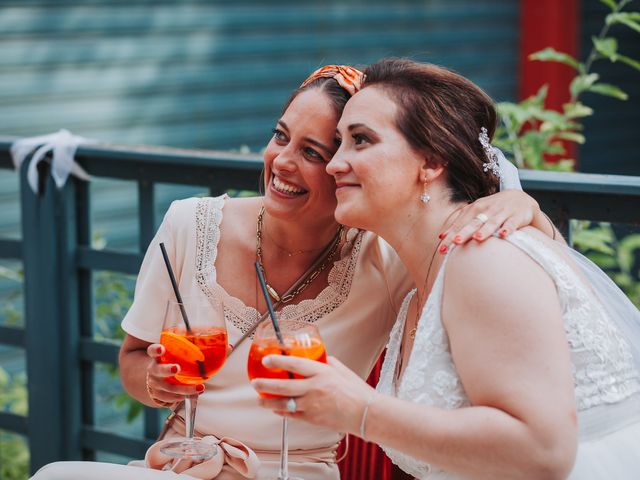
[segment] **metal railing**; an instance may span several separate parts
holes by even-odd
[[[79,148],[75,158],[93,177],[106,177],[137,182],[138,197],[139,253],[92,249],[90,212],[91,184],[72,179],[59,191],[46,171],[42,171],[38,194],[33,194],[26,181],[26,161],[20,175],[22,240],[0,239],[0,259],[20,259],[24,266],[25,328],[0,326],[0,343],[26,350],[29,402],[28,417],[0,411],[0,428],[28,436],[32,471],[47,463],[62,459],[92,459],[98,450],[140,459],[158,432],[158,410],[145,408],[143,438],[109,432],[96,424],[94,390],[95,362],[117,364],[118,345],[114,342],[96,341],[93,335],[94,322],[92,280],[93,272],[100,270],[136,274],[147,246],[154,235],[154,191],[158,183],[204,186],[214,196],[232,189],[257,191],[262,162],[260,157],[219,152],[182,150],[145,147],[92,146]],[[640,177],[521,171],[523,187],[538,200],[545,211],[568,232],[569,219],[583,219],[621,223],[640,224]],[[0,171],[13,168],[8,151],[10,142],[0,140]]]

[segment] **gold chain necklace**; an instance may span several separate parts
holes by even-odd
[[[309,275],[305,281],[292,292],[280,298],[280,296],[274,288],[268,283],[266,273],[263,265],[262,252],[262,239],[263,221],[265,210],[263,205],[258,214],[256,233],[256,256],[262,268],[263,275],[265,276],[265,280],[268,293],[276,302],[288,303],[310,285],[331,262],[337,251],[340,244],[340,239],[344,226],[340,225],[331,241],[323,251],[324,252],[329,248],[329,252],[322,263]]]
[[[409,331],[409,335],[412,340],[415,338],[417,331],[420,315],[421,314],[422,300],[420,297],[420,293],[419,288],[416,288],[417,303],[416,310],[416,317],[415,326]],[[428,283],[429,278],[431,269],[437,252],[443,240],[440,240],[437,244],[432,254],[425,279],[423,285],[423,290],[426,290],[426,286]],[[459,211],[463,207],[459,207],[449,214],[445,220],[442,225],[443,226],[447,224],[447,223],[454,214]],[[441,227],[440,231],[442,231],[442,227]]]

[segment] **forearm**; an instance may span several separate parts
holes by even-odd
[[[147,354],[145,350],[134,350],[120,354],[120,373],[121,381],[128,394],[140,402],[148,406],[157,407],[158,405],[150,398],[146,382],[147,369],[149,362],[154,361]]]
[[[531,225],[532,226],[537,229],[544,233],[549,237],[561,243],[566,245],[566,242],[559,230],[555,226],[550,218],[539,208],[534,215]]]
[[[562,462],[563,455],[556,451],[556,447],[536,437],[535,432],[522,421],[500,410],[488,407],[471,407],[453,410],[439,409],[379,395],[369,407],[365,429],[366,439],[403,452],[411,456],[449,471],[478,478],[496,479],[501,478],[554,478],[563,472],[563,466],[552,462],[550,458]]]

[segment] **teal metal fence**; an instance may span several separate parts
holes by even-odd
[[[106,430],[96,421],[94,390],[96,363],[116,365],[118,348],[117,342],[95,340],[92,278],[97,271],[112,271],[130,274],[137,273],[145,250],[155,231],[155,193],[160,183],[201,186],[213,196],[231,190],[257,190],[262,163],[259,157],[221,152],[105,146],[80,148],[76,156],[79,163],[96,178],[102,177],[130,181],[137,185],[139,247],[137,252],[92,248],[91,183],[72,180],[61,190],[56,189],[44,163],[38,195],[32,192],[26,182],[26,164],[20,173],[20,190],[22,233],[21,239],[0,238],[0,259],[18,259],[24,264],[24,328],[0,325],[0,344],[24,349],[26,353],[29,399],[28,417],[0,411],[0,429],[28,436],[32,471],[49,462],[64,459],[92,459],[99,452],[142,458],[147,447],[158,432],[158,410],[145,409],[143,435],[127,435]],[[631,177],[522,171],[523,187],[533,195],[556,222],[568,229],[570,219],[583,219],[640,225],[640,177]],[[8,141],[0,141],[0,175],[12,168]]]

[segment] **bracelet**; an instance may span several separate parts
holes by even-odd
[[[368,413],[369,408],[375,399],[376,393],[374,390],[369,397],[365,405],[361,419],[359,433],[360,438],[365,439],[365,435],[366,421]]]
[[[552,239],[555,240],[556,240],[556,228],[549,216],[544,212],[545,211],[540,210],[541,212],[546,218],[550,224],[552,229]]]
[[[174,404],[169,402],[160,401],[154,398],[153,391],[149,384],[149,373],[147,370],[146,375],[145,384],[147,393],[153,404],[159,408],[168,408],[170,407]]]

